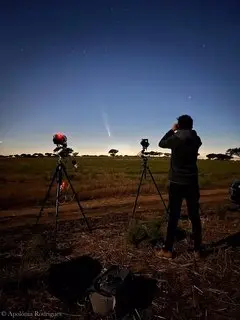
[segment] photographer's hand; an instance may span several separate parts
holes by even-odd
[[[176,123],[174,123],[171,130],[175,131],[178,130],[178,124]]]

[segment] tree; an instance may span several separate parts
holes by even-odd
[[[166,157],[170,157],[171,155],[171,153],[164,153],[165,158]]]
[[[221,160],[221,161],[225,160],[229,160],[232,159],[232,156],[231,156],[224,154],[209,154],[213,156],[211,157],[216,160]]]
[[[110,156],[114,157],[118,152],[118,150],[114,149],[110,149],[108,153],[110,154]]]
[[[224,154],[217,154],[217,160],[228,160],[232,159],[232,156]]]
[[[215,159],[217,155],[213,153],[209,154],[205,156],[210,160],[213,159]]]
[[[47,157],[51,157],[52,155],[52,153],[45,153],[46,158]]]
[[[151,150],[148,154],[152,156],[158,156],[162,155],[162,152],[152,151]]]
[[[149,155],[155,156],[156,154],[156,152],[155,151],[151,151],[150,150]]]
[[[231,156],[235,156],[240,157],[240,148],[231,148],[227,150],[226,153],[227,155]]]

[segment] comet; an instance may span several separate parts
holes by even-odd
[[[111,137],[111,134],[108,120],[108,116],[106,112],[102,112],[102,119],[103,117],[104,126],[106,130],[109,137]]]

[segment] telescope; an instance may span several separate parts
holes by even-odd
[[[59,147],[67,147],[67,138],[64,134],[60,133],[56,133],[53,137],[53,143],[55,144]]]
[[[58,133],[53,136],[53,143],[58,146],[53,150],[59,157],[55,171],[49,186],[39,213],[37,217],[36,224],[37,225],[42,215],[44,208],[49,197],[51,189],[55,181],[57,182],[56,195],[56,202],[55,207],[56,211],[55,218],[56,219],[55,224],[55,241],[56,239],[58,225],[59,207],[61,198],[63,190],[66,188],[66,182],[64,179],[64,175],[71,189],[73,195],[73,199],[75,199],[86,223],[88,227],[89,231],[91,231],[91,229],[86,218],[76,192],[71,182],[64,163],[63,158],[65,158],[72,154],[73,149],[67,147],[67,138],[63,133]],[[75,159],[72,159],[72,165],[77,169],[77,163]]]
[[[57,145],[57,147],[52,151],[62,158],[65,158],[73,154],[73,149],[67,147],[67,139],[66,135],[65,135],[61,133],[55,133],[53,137],[53,143]],[[73,160],[75,163],[71,163],[75,166],[76,166],[76,162],[77,161]]]

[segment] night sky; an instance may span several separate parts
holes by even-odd
[[[142,138],[148,138],[150,143],[149,150],[164,151],[158,148],[158,142],[181,114],[189,114],[194,118],[195,129],[201,137],[203,144],[200,150],[201,155],[211,152],[224,152],[231,147],[239,147],[240,128],[239,124],[240,78],[240,4],[238,0],[214,1],[128,0],[117,1],[33,0],[25,1],[0,0],[0,138],[0,154],[51,152],[54,147],[52,140],[53,133],[60,131],[68,136],[68,145],[81,154],[107,154],[110,148],[117,148],[121,154],[135,154],[141,150],[140,142]]]

